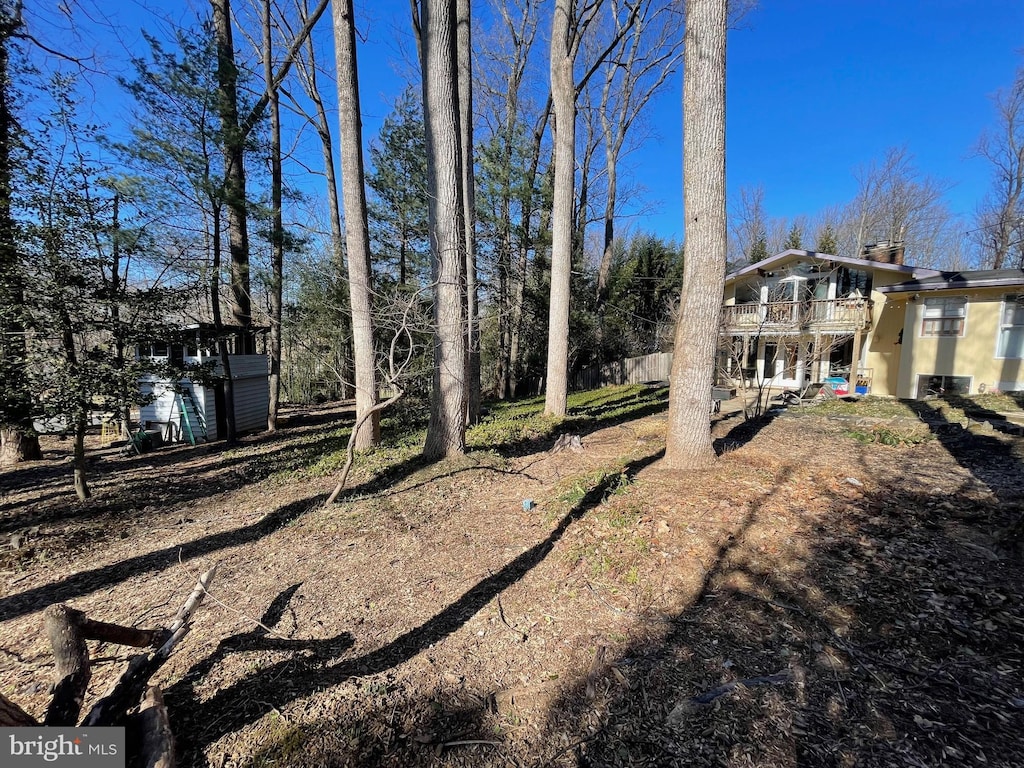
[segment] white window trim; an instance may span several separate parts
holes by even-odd
[[[1008,357],[999,354],[999,344],[1003,329],[1007,327],[1018,327],[1011,325],[1005,325],[1003,322],[1004,311],[1007,304],[1007,298],[1011,296],[1018,297],[1021,302],[1024,302],[1024,293],[1018,293],[1014,294],[1005,294],[1000,301],[999,318],[997,325],[995,342],[994,359],[1001,360],[1024,360],[1024,354],[1020,357]],[[1020,327],[1024,328],[1024,323]]]
[[[930,297],[923,299],[920,305],[921,309],[919,319],[917,325],[917,337],[923,339],[958,339],[967,337],[968,323],[969,314],[968,309],[970,302],[967,296],[948,296],[944,297]],[[964,303],[964,309],[962,319],[961,333],[956,335],[940,334],[924,334],[924,323],[930,319],[944,319],[942,318],[927,318],[925,314],[928,300],[929,298],[946,300],[953,299],[962,299]]]

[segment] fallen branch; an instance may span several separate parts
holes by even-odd
[[[164,630],[145,630],[97,621],[90,619],[82,612],[63,604],[54,604],[44,610],[44,624],[56,662],[53,694],[44,719],[44,726],[72,726],[77,723],[88,684],[91,678],[91,665],[85,640],[96,640],[137,647],[146,647],[154,644],[163,637]]]
[[[362,427],[374,414],[383,410],[393,404],[403,395],[404,391],[395,386],[396,394],[384,401],[376,404],[363,414],[353,427],[347,444],[346,461],[341,471],[341,475],[335,488],[325,502],[325,507],[333,504],[345,488],[350,470],[354,462],[355,444],[358,434]]]
[[[174,741],[165,704],[159,688],[151,685],[147,690],[139,711],[129,717],[129,731],[137,734],[140,740],[137,746],[137,752],[143,758],[136,764],[149,768],[172,768],[175,764]]]
[[[189,630],[192,616],[200,606],[217,569],[215,565],[200,576],[191,594],[165,631],[165,640],[159,648],[150,654],[142,654],[131,657],[126,670],[105,695],[95,703],[81,725],[91,727],[124,725],[129,711],[139,704],[152,676],[165,662],[173,649]]]
[[[774,674],[736,680],[716,687],[696,696],[681,701],[672,709],[667,718],[668,724],[679,726],[686,715],[702,707],[710,704],[718,698],[731,692],[740,687],[750,688],[761,685],[776,684],[783,684],[794,680],[793,672],[787,669]]]

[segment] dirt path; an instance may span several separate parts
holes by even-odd
[[[917,445],[861,445],[818,418],[778,418],[757,431],[728,413],[716,429],[726,453],[709,473],[670,473],[659,467],[664,413],[584,434],[582,451],[548,452],[548,442],[520,455],[478,452],[455,464],[409,468],[385,487],[363,486],[328,510],[321,506],[334,478],[289,467],[338,449],[340,439],[324,429],[340,414],[330,408],[293,416],[284,435],[225,452],[186,448],[130,460],[104,456],[95,503],[76,505],[54,460],[1,477],[0,532],[29,532],[27,545],[0,559],[0,687],[36,715],[45,704],[50,654],[38,631],[42,607],[64,600],[98,618],[150,625],[172,613],[200,569],[220,562],[214,595],[185,644],[161,674],[185,765],[244,766],[296,765],[978,765],[1018,765],[1024,750],[1024,618],[1021,563],[996,537],[1021,511],[1020,438],[953,432]],[[90,694],[101,691],[120,664],[101,665]]]

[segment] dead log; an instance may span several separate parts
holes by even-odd
[[[91,674],[86,642],[78,626],[82,613],[63,604],[54,604],[44,610],[44,625],[56,661],[55,680],[51,700],[42,723],[47,726],[74,726],[77,722]]]
[[[44,613],[44,625],[56,662],[55,681],[51,699],[43,723],[48,726],[72,726],[77,723],[86,690],[91,677],[91,671],[86,640],[95,640],[137,647],[148,647],[166,640],[167,630],[145,630],[89,619],[83,612],[62,604],[48,606]]]
[[[160,647],[151,653],[133,656],[129,661],[128,668],[103,697],[95,703],[81,725],[91,727],[124,725],[129,712],[139,705],[151,677],[166,661],[174,647],[188,631],[193,613],[198,609],[207,593],[207,588],[217,569],[215,565],[200,576],[190,596],[165,631],[166,639]]]
[[[138,768],[173,768],[175,764],[174,741],[165,704],[160,689],[155,686],[149,686],[138,712],[130,716],[127,726],[127,733],[132,740],[132,751],[137,757],[132,764]]]
[[[56,659],[55,686],[43,723],[48,726],[72,726],[76,724],[91,675],[87,640],[97,640],[153,650],[132,657],[126,670],[103,698],[96,702],[82,722],[82,726],[126,726],[133,766],[149,768],[175,768],[174,741],[166,708],[159,688],[149,685],[149,679],[162,665],[190,628],[193,615],[201,605],[217,569],[215,565],[201,575],[192,592],[169,625],[160,629],[144,630],[91,620],[82,612],[62,604],[51,605],[44,612],[44,625]],[[39,722],[13,702],[0,693],[0,727],[39,726]]]
[[[8,699],[0,692],[0,727],[14,727],[37,726],[40,725],[35,719],[16,704]]]

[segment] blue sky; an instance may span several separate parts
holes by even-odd
[[[856,191],[855,170],[881,157],[889,146],[906,146],[921,171],[953,184],[946,198],[954,214],[970,215],[989,185],[988,167],[971,152],[980,134],[993,120],[990,95],[1011,83],[1015,71],[1024,61],[1024,4],[1016,0],[932,0],[926,1],[828,0],[810,1],[766,1],[730,34],[728,55],[727,166],[730,191],[745,185],[763,184],[769,214],[790,217],[850,200]]]
[[[764,0],[730,32],[728,55],[727,168],[730,199],[743,187],[764,186],[767,213],[774,217],[812,216],[826,207],[848,202],[856,192],[855,171],[881,158],[889,147],[906,146],[920,171],[952,185],[946,199],[952,212],[969,217],[989,186],[989,168],[971,153],[982,130],[993,123],[990,95],[1011,83],[1016,68],[1024,63],[1024,1],[1008,0]],[[657,134],[627,161],[655,210],[631,220],[629,227],[682,240],[681,105],[679,76],[654,105],[650,122]],[[372,138],[404,84],[402,58],[412,46],[407,0],[356,1],[356,15],[364,39],[359,48],[365,136]],[[140,40],[136,30],[150,18],[144,7],[153,0],[134,0],[114,15],[126,45]],[[178,21],[192,16],[187,0],[173,0],[159,7]],[[106,37],[107,65],[116,65],[117,46]]]
[[[1024,1],[1006,0],[764,0],[731,30],[728,45],[727,114],[727,173],[730,198],[742,187],[764,186],[767,213],[774,217],[813,216],[829,206],[848,203],[856,193],[855,171],[882,158],[889,147],[906,147],[920,172],[948,182],[947,202],[952,212],[969,218],[989,187],[987,162],[971,155],[981,131],[994,122],[990,96],[1011,83],[1017,67],[1024,64]],[[627,161],[658,210],[632,220],[631,227],[682,240],[681,77],[657,101],[650,121],[657,135]],[[390,92],[391,71],[386,59],[397,56],[396,39],[405,31],[407,3],[375,2],[362,67],[364,110],[373,113]],[[391,88],[402,88],[397,78]]]

